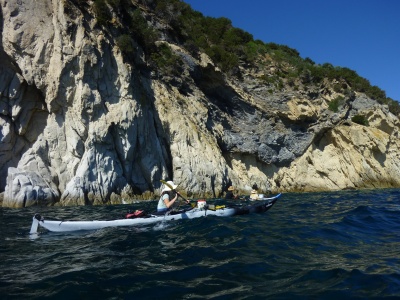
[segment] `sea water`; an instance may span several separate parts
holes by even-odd
[[[400,298],[400,189],[386,189],[321,193],[283,194],[273,208],[265,213],[230,217],[218,217],[212,216],[191,220],[182,220],[136,227],[122,227],[71,233],[53,233],[40,228],[38,236],[29,235],[33,215],[38,212],[48,219],[71,220],[106,220],[119,218],[129,210],[138,209],[155,210],[156,201],[130,205],[82,207],[35,207],[23,209],[0,208],[0,299],[7,299],[342,299],[363,299]]]

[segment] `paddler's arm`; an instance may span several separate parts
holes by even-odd
[[[181,198],[185,200],[187,204],[190,204],[190,200],[189,200],[185,198],[177,191],[176,190],[177,197],[178,195],[182,197]]]
[[[169,201],[169,199],[167,200],[168,199],[164,199],[164,202],[167,207],[168,208],[169,208],[173,205],[176,200],[178,196],[178,195],[177,193],[173,199]]]

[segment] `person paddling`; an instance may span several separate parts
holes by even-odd
[[[233,186],[229,186],[228,189],[227,193],[226,191],[225,199],[229,200],[232,199],[236,199],[237,197],[238,196],[234,195],[234,190],[235,190]]]
[[[251,192],[250,197],[250,199],[254,200],[258,200],[259,197],[258,194],[257,190],[253,189]]]
[[[258,192],[258,187],[256,183],[254,184],[253,184],[251,193],[250,195],[250,199],[254,200],[258,200],[259,197]]]
[[[161,213],[166,212],[167,212],[170,207],[174,204],[180,194],[176,191],[177,185],[174,184],[173,181],[167,181],[164,185],[164,187],[162,191],[161,196],[158,202],[157,208],[157,212]],[[186,200],[187,203],[190,200]]]

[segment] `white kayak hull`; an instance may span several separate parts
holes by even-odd
[[[211,215],[221,217],[227,217],[235,215],[240,215],[252,213],[261,213],[270,209],[281,195],[279,194],[270,198],[266,198],[267,201],[257,201],[258,203],[250,205],[237,205],[229,207],[224,206],[217,209],[209,209],[210,205],[203,208],[195,208],[187,210],[183,210],[178,212],[169,212],[164,215],[149,214],[144,217],[140,217],[129,219],[120,219],[104,221],[100,220],[86,221],[63,221],[49,220],[45,219],[38,214],[36,214],[33,218],[30,234],[37,234],[38,228],[40,226],[54,232],[65,232],[87,230],[95,230],[110,227],[145,225],[159,222],[204,217]]]
[[[280,197],[281,195],[281,193],[278,194],[278,195],[271,197],[264,197],[264,194],[258,194],[258,198],[257,199],[253,199],[249,197],[248,201],[268,201],[276,199]]]
[[[42,218],[38,220],[37,216],[34,216],[30,234],[38,232],[36,223],[50,231],[57,232],[62,232],[86,230],[94,230],[109,227],[131,226],[138,225],[143,225],[165,221],[188,219],[192,219],[202,217],[209,215],[222,216],[226,217],[229,216],[233,216],[236,212],[235,208],[226,208],[222,209],[219,209],[215,211],[209,210],[200,210],[194,209],[182,213],[170,215],[151,215],[145,218],[121,219],[105,221],[98,220],[88,221],[60,221],[46,220]]]

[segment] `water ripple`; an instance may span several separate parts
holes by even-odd
[[[72,298],[91,299],[152,299],[156,298],[171,299],[346,299],[360,298],[365,299],[400,298],[400,206],[398,201],[400,190],[383,190],[352,191],[329,193],[285,194],[277,204],[265,214],[247,215],[228,218],[210,217],[135,227],[111,228],[94,231],[71,233],[53,233],[42,230],[36,239],[30,239],[28,234],[32,217],[37,211],[46,217],[60,220],[75,219],[111,219],[120,217],[129,209],[143,208],[150,210],[156,205],[155,201],[125,206],[91,207],[54,207],[19,209],[0,209],[0,227],[2,231],[0,246],[0,292],[4,299]]]

